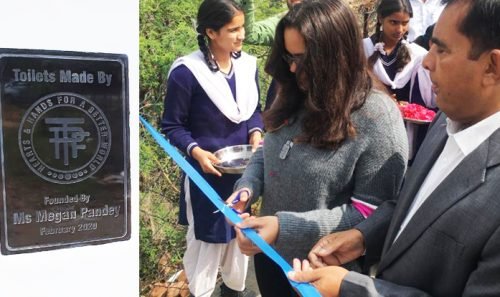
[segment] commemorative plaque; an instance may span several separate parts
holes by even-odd
[[[3,254],[14,254],[126,240],[130,238],[130,207],[128,89],[128,63],[126,55],[112,54],[30,50],[0,49],[0,89],[1,199],[1,250]]]

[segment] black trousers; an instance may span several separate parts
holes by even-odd
[[[263,297],[299,297],[288,281],[288,279],[279,266],[275,263],[263,253],[259,253],[254,256],[254,261],[256,277],[260,292]]]

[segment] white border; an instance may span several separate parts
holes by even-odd
[[[139,0],[0,0],[0,47],[7,48],[35,49],[126,54],[129,62],[129,110],[130,134],[131,218],[131,239],[107,244],[63,249],[51,251],[4,256],[0,254],[0,297],[73,297],[106,296],[135,297],[139,296],[139,237],[138,233],[139,215],[138,158],[139,146],[138,100],[139,88]]]

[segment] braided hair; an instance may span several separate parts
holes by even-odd
[[[411,5],[408,0],[381,0],[377,8],[377,20],[376,31],[371,37],[373,44],[381,42],[383,33],[381,29],[382,25],[380,20],[394,13],[401,12],[408,13],[412,18],[413,14]],[[402,44],[398,49],[396,56],[396,72],[400,72],[410,61],[411,59],[409,51],[405,44]],[[370,68],[372,68],[380,56],[380,51],[375,51],[368,59],[368,63]],[[403,36],[402,40],[406,40],[408,35],[408,30]]]
[[[219,71],[219,67],[211,51],[210,52],[208,37],[206,31],[207,29],[211,29],[217,31],[232,20],[237,12],[242,12],[242,8],[237,3],[232,0],[204,0],[199,7],[197,17],[197,28],[196,26],[198,45],[200,50],[203,54],[206,62],[210,70],[213,72]],[[241,55],[241,51],[231,53],[232,58],[239,58]]]

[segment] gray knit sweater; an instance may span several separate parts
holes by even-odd
[[[302,124],[300,115],[286,126],[266,135],[263,148],[255,152],[242,177],[235,185],[235,189],[246,187],[250,188],[254,197],[263,196],[261,216],[276,215],[279,219],[279,235],[274,247],[287,261],[291,261],[294,257],[305,258],[313,245],[323,236],[335,231],[344,230],[353,227],[364,218],[351,204],[352,197],[377,206],[385,200],[396,198],[406,168],[408,149],[407,139],[401,115],[396,105],[387,95],[373,91],[361,108],[351,115],[357,131],[356,138],[345,140],[337,150],[317,149],[306,143],[294,143],[283,160],[279,156],[286,141],[291,140],[301,132]]]

